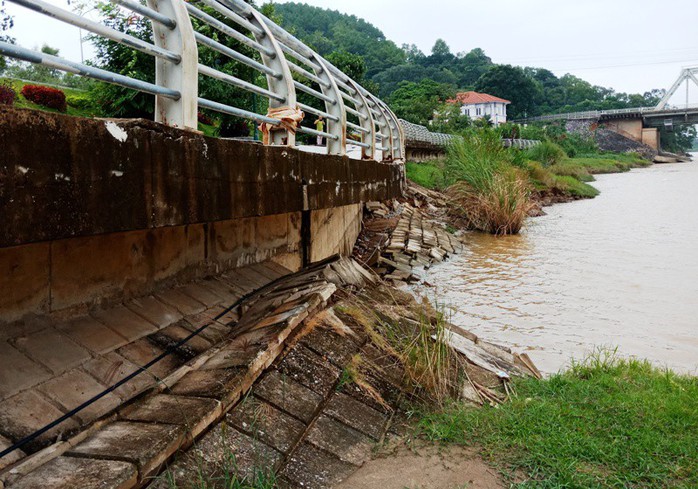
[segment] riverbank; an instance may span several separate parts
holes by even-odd
[[[599,182],[604,198],[597,201],[623,213],[629,227],[638,231],[658,249],[651,257],[656,267],[634,266],[632,273],[619,267],[628,257],[647,256],[646,246],[635,254],[632,243],[637,237],[626,236],[609,251],[609,234],[617,236],[618,216],[594,215],[585,202],[555,208],[550,216],[532,220],[532,228],[554,237],[560,248],[534,251],[524,236],[495,237],[480,233],[466,234],[464,252],[452,262],[430,268],[422,277],[432,301],[454,307],[452,320],[492,340],[537,353],[536,344],[552,323],[570,334],[570,346],[579,345],[580,337],[593,344],[615,344],[624,339],[619,355],[605,349],[586,359],[570,365],[568,351],[563,362],[567,366],[543,379],[514,380],[508,401],[496,408],[475,409],[458,401],[442,409],[415,410],[408,446],[456,447],[472,467],[473,480],[446,455],[441,462],[463,476],[462,481],[494,487],[695,487],[698,483],[698,452],[693,440],[698,439],[698,411],[693,400],[698,392],[698,380],[693,376],[678,374],[647,361],[619,358],[631,352],[626,345],[647,340],[648,354],[662,351],[668,335],[688,346],[696,341],[688,324],[675,316],[677,309],[685,310],[690,300],[672,287],[674,315],[661,312],[662,296],[655,291],[651,300],[635,284],[644,275],[657,285],[666,283],[656,275],[667,268],[666,259],[682,254],[664,249],[650,230],[658,227],[648,207],[663,210],[669,203],[660,203],[669,193],[668,175],[682,175],[693,166],[659,165],[655,168],[621,177],[602,177]],[[405,462],[404,446],[361,469],[351,481],[358,487],[371,487],[367,481],[386,481],[384,487],[411,487],[439,487],[386,469]],[[600,162],[594,159],[581,166],[591,175],[626,171],[649,163],[629,161]],[[588,326],[605,314],[603,297],[624,319],[613,322],[613,339]],[[582,303],[569,317],[560,313],[566,308],[556,298],[564,297],[567,304],[579,295],[594,297],[594,307]],[[441,205],[430,207],[425,200],[423,210],[432,221],[448,228]],[[618,199],[616,188],[607,182],[627,182],[635,199],[623,204]],[[500,476],[496,482],[478,476],[482,459]],[[579,228],[578,237],[566,237],[557,228],[569,229],[571,221]],[[539,276],[544,289],[532,290],[525,281]],[[601,261],[592,250],[598,241],[609,259]],[[633,301],[618,296],[619,287],[638,297]],[[521,295],[522,305],[513,307],[506,297]],[[571,209],[575,217],[560,218],[558,210]],[[629,209],[637,209],[644,226],[635,221]],[[462,293],[454,294],[451,286],[462,282]],[[688,357],[671,348],[668,354],[676,358]],[[547,267],[537,266],[539,253],[542,261],[554,263]],[[444,195],[427,193],[433,202]],[[562,271],[565,278],[557,281],[555,273]],[[586,350],[577,346],[577,359]],[[499,321],[506,314],[512,315],[511,320]],[[671,324],[670,332],[658,324]],[[512,258],[506,249],[515,246]],[[419,459],[410,459],[410,464],[419,465]],[[670,235],[664,230],[664,245]],[[677,177],[682,181],[689,181],[686,175]],[[660,315],[661,323],[650,322]]]
[[[478,453],[516,487],[560,487],[591,488],[634,487],[698,487],[698,407],[694,401],[698,393],[698,379],[654,367],[647,361],[618,359],[612,352],[602,351],[583,362],[544,380],[523,380],[514,382],[515,394],[510,401],[494,409],[475,410],[457,403],[441,411],[424,413],[420,416],[418,432],[429,441],[478,448]]]

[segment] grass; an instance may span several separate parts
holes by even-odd
[[[94,103],[89,92],[68,88],[59,88],[65,93],[68,106],[65,113],[72,116],[89,117],[100,116],[100,110]],[[42,85],[42,83],[34,82],[26,82],[14,79],[6,78],[0,78],[0,83],[5,82],[9,83],[15,91],[17,95],[15,100],[14,107],[45,111],[58,113],[58,110],[47,108],[29,101],[21,95],[21,91],[24,86],[29,84]]]
[[[529,159],[540,162],[545,168],[558,163],[565,159],[567,156],[563,148],[556,144],[550,141],[543,141],[527,150],[526,155]]]
[[[495,408],[473,409],[457,403],[439,412],[426,414],[420,421],[421,433],[430,440],[479,446],[486,459],[496,466],[511,480],[526,480],[511,487],[530,488],[656,488],[662,487],[696,488],[698,483],[698,378],[679,375],[653,366],[646,361],[619,359],[614,352],[599,351],[582,362],[574,364],[566,371],[543,380],[523,379],[515,381],[516,396],[509,402]]]
[[[446,177],[444,173],[444,164],[443,160],[433,160],[426,162],[419,163],[409,162],[406,163],[406,173],[408,179],[426,188],[434,190],[440,190],[445,189],[448,185]]]
[[[453,141],[449,147],[446,163],[446,175],[457,182],[449,188],[448,194],[455,200],[454,212],[463,219],[467,227],[499,235],[514,234],[518,233],[531,207],[529,180],[524,171],[515,166],[514,152],[503,147],[497,134],[485,132],[476,137],[467,137]]]

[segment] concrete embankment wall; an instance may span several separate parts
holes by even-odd
[[[164,286],[271,259],[293,270],[337,252],[349,253],[361,228],[361,202],[399,197],[404,187],[404,166],[307,153],[284,147],[266,147],[257,143],[210,138],[141,120],[110,121],[78,118],[34,111],[0,108],[0,321],[12,321],[30,312],[40,314],[106,304],[149,293]]]

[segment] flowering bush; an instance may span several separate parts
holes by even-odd
[[[198,122],[208,125],[213,125],[214,123],[213,119],[208,115],[207,114],[202,112],[198,112]]]
[[[25,85],[22,89],[21,94],[28,100],[42,106],[65,112],[67,108],[66,97],[63,91],[50,87],[38,85]]]
[[[9,106],[13,105],[16,98],[16,93],[12,86],[8,83],[0,83],[0,105],[9,105]]]

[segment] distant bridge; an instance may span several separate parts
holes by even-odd
[[[532,122],[585,120],[606,124],[608,128],[630,138],[648,145],[655,149],[659,149],[660,143],[657,128],[662,126],[672,131],[675,126],[698,124],[698,104],[689,104],[689,87],[691,82],[698,86],[698,67],[684,68],[674,83],[656,106],[606,110],[586,111],[545,115],[525,118],[515,121],[522,123]],[[678,106],[669,106],[668,102],[685,82],[686,92],[685,104]]]

